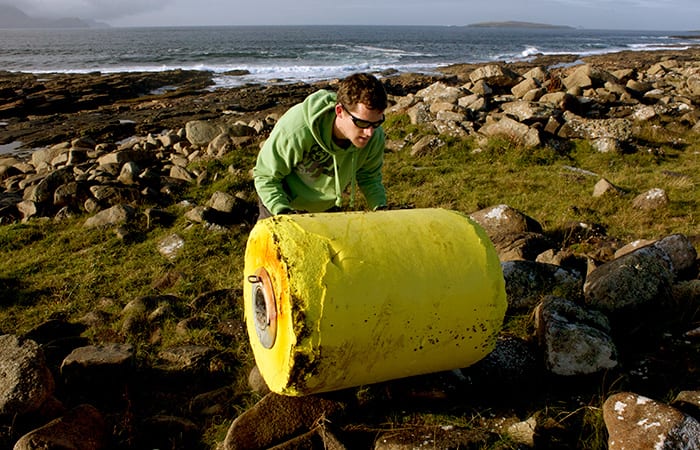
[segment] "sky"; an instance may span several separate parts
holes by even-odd
[[[700,30],[700,0],[0,0],[0,4],[8,4],[16,7],[33,17],[42,18],[76,17],[104,22],[112,26],[194,26],[217,25],[464,25],[487,21],[521,21],[562,25],[591,29],[617,29],[681,31]]]

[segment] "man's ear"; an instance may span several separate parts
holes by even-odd
[[[336,116],[340,116],[341,113],[343,109],[343,107],[340,103],[336,103],[335,108]]]

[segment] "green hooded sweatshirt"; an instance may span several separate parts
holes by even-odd
[[[386,205],[386,195],[382,180],[382,169],[385,138],[382,128],[377,128],[366,146],[360,149],[352,145],[346,149],[335,144],[332,135],[335,116],[336,94],[330,91],[320,90],[310,95],[302,102],[292,107],[281,117],[260,151],[253,173],[256,190],[262,202],[273,215],[287,209],[312,212],[321,212],[342,204],[342,194],[350,183],[352,183],[350,207],[354,208],[355,182],[359,186],[371,209]]]

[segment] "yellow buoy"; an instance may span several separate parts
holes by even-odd
[[[505,287],[499,259],[491,241],[480,226],[462,214],[442,209],[413,209],[375,212],[329,213],[275,216],[258,222],[249,235],[245,256],[245,278],[244,294],[246,326],[258,369],[271,391],[287,395],[302,395],[329,391],[421,374],[466,367],[478,361],[492,351],[506,311]]]

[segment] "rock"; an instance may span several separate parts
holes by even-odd
[[[579,291],[583,283],[583,275],[577,271],[565,269],[559,266],[531,261],[507,261],[501,263],[505,284],[508,307],[514,310],[528,309],[534,307],[542,297],[555,292],[574,292]]]
[[[249,373],[248,380],[248,384],[252,391],[257,393],[263,396],[269,394],[270,390],[262,376],[256,364]]]
[[[233,386],[227,386],[214,390],[196,395],[191,401],[188,409],[191,414],[201,417],[207,417],[220,416],[228,413],[230,408],[228,405],[236,399],[237,395]]]
[[[620,118],[600,119],[588,119],[576,116],[568,112],[564,114],[565,122],[559,130],[558,136],[567,139],[583,139],[594,140],[602,138],[611,138],[621,142],[628,142],[632,136],[632,124],[630,120]]]
[[[624,192],[621,189],[615,186],[606,179],[602,178],[602,179],[598,181],[594,187],[593,192],[593,197],[600,197],[606,195],[620,195]]]
[[[526,260],[530,261],[536,259],[537,256],[545,251],[553,248],[555,244],[549,239],[541,233],[523,232],[519,233],[500,234],[493,237],[492,242],[495,247],[501,262],[509,261]]]
[[[656,242],[656,240],[638,239],[627,244],[617,250],[614,254],[614,258],[618,258],[625,255],[633,252],[640,248],[648,246]]]
[[[537,424],[536,417],[533,416],[524,421],[515,423],[506,428],[507,433],[515,442],[531,448],[535,446],[535,431]]]
[[[265,396],[254,406],[246,411],[235,419],[229,429],[223,444],[223,450],[268,448],[277,443],[286,441],[306,432],[313,428],[322,419],[331,420],[342,412],[345,407],[343,403],[317,395],[312,395],[301,397],[282,396],[271,392]]]
[[[63,361],[59,370],[66,384],[72,388],[105,390],[105,388],[112,388],[123,383],[131,377],[134,366],[135,350],[131,344],[108,343],[100,345],[92,345],[76,348]]]
[[[193,182],[195,178],[186,168],[175,165],[171,167],[169,174],[170,178],[177,180],[182,180],[188,182]]]
[[[522,99],[527,93],[537,89],[540,87],[540,83],[537,79],[526,76],[521,82],[511,88],[511,93],[517,98]]]
[[[489,236],[492,237],[502,234],[506,234],[526,232],[542,233],[542,227],[537,221],[523,213],[505,204],[485,208],[470,214],[469,217],[483,227]]]
[[[666,193],[663,189],[657,188],[653,188],[639,195],[632,200],[632,206],[637,209],[646,210],[655,210],[667,206],[670,202]]]
[[[589,64],[585,64],[574,69],[575,70],[563,80],[565,87],[570,91],[578,89],[583,89],[595,86],[601,86],[605,84],[605,82],[617,82],[617,78],[606,71]]]
[[[23,200],[15,205],[17,210],[20,214],[23,222],[25,222],[32,218],[40,215],[41,211],[40,207],[35,201],[29,200]]]
[[[231,214],[239,200],[235,196],[221,191],[215,191],[212,195],[209,201],[208,200],[207,206],[213,209],[222,213]]]
[[[700,422],[682,413],[674,408],[651,399],[631,392],[620,392],[607,398],[603,406],[603,417],[609,435],[607,447],[611,450],[644,449],[700,449]]]
[[[663,250],[649,245],[598,267],[589,274],[584,284],[583,288],[586,304],[591,307],[621,318],[625,317],[632,322],[637,318],[635,314],[626,313],[638,313],[649,308],[659,307],[663,298],[668,297],[674,276],[672,269],[670,257]]]
[[[500,136],[505,138],[517,145],[521,145],[527,148],[533,148],[541,145],[541,141],[538,130],[529,126],[514,120],[508,117],[504,117],[496,122],[485,125],[479,129],[479,132],[485,136],[490,137]]]
[[[0,414],[9,416],[26,414],[38,410],[41,406],[54,392],[54,379],[46,363],[43,351],[36,342],[28,339],[23,339],[13,335],[1,335],[0,343]]]
[[[617,358],[617,350],[610,334],[610,327],[607,317],[602,313],[587,309],[569,300],[550,296],[540,303],[535,310],[535,324],[537,336],[545,355],[545,365],[553,374],[565,376],[590,374],[616,367],[618,363]]]
[[[86,228],[98,228],[127,223],[135,216],[135,210],[131,207],[127,205],[116,205],[106,210],[104,210],[89,218],[85,221],[83,226]]]
[[[157,415],[146,418],[143,422],[141,428],[142,430],[137,439],[139,448],[147,448],[151,449],[166,448],[182,449],[195,448],[199,445],[200,431],[196,424],[188,419],[180,417],[168,415]]]
[[[433,153],[447,144],[436,136],[432,136],[428,135],[423,137],[415,144],[413,146],[410,152],[411,156],[418,157],[429,155]]]
[[[140,171],[139,167],[134,161],[129,161],[124,163],[121,169],[118,177],[118,181],[124,184],[128,185],[137,184],[138,180],[138,175]]]
[[[99,450],[107,447],[107,438],[108,434],[106,422],[100,411],[88,404],[82,404],[72,409],[62,416],[35,430],[28,433],[20,438],[14,446],[14,450],[61,449],[84,450]]]
[[[464,95],[463,89],[447,85],[442,82],[438,81],[425,88],[418,91],[415,96],[423,99],[423,101],[429,104],[440,102],[445,102],[451,104],[456,104],[459,98]]]
[[[186,123],[185,127],[186,133],[186,139],[193,145],[202,147],[207,145],[219,135],[223,131],[220,125],[204,120],[193,120]]]
[[[232,137],[229,133],[225,132],[216,136],[208,145],[206,151],[207,155],[218,157],[224,156],[224,155],[233,151],[234,147],[234,143]]]
[[[520,75],[501,65],[491,64],[489,65],[481,66],[470,73],[469,77],[472,82],[484,81],[490,86],[507,88],[509,89],[516,85],[522,78]]]
[[[697,420],[700,420],[700,390],[695,390],[693,391],[683,391],[679,392],[671,403],[671,406],[693,417]]]
[[[493,390],[489,395],[507,397],[515,394],[520,395],[539,384],[542,374],[539,350],[531,343],[516,337],[502,334],[498,339],[494,350],[481,360],[467,368],[457,369],[465,377],[471,381],[473,387],[480,391],[484,389]]]
[[[206,346],[188,345],[167,348],[158,353],[158,358],[162,363],[161,367],[169,371],[186,372],[199,372],[208,370],[210,360],[216,353],[214,349]]]
[[[692,275],[696,275],[692,272],[695,268],[697,257],[697,251],[688,237],[682,234],[673,234],[655,242],[653,245],[662,250],[669,256],[676,279],[682,278],[685,274]]]
[[[610,137],[603,137],[595,139],[591,142],[592,147],[597,151],[601,153],[607,153],[622,154],[623,152],[622,143],[618,139]]]
[[[515,118],[520,122],[531,124],[537,122],[545,123],[554,116],[558,116],[559,112],[549,105],[542,103],[520,100],[520,101],[504,103],[501,107],[506,114]]]
[[[159,253],[167,259],[172,260],[177,259],[177,258],[183,249],[185,245],[185,241],[182,237],[175,233],[165,237],[158,242],[158,249]]]
[[[430,123],[432,119],[429,108],[430,107],[423,102],[420,102],[407,110],[406,112],[409,117],[411,124],[417,125]]]
[[[61,143],[48,148],[39,149],[32,152],[31,159],[31,164],[36,168],[46,168],[50,163],[56,156],[63,151],[68,149],[71,143]]]

